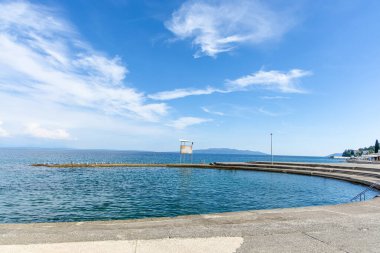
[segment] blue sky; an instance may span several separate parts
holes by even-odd
[[[126,0],[0,1],[0,146],[94,148],[165,151],[178,150],[178,138],[193,139],[196,148],[225,147],[270,152],[270,133],[274,132],[274,154],[295,155],[322,155],[370,145],[380,136],[379,102],[380,88],[380,29],[379,24],[380,2],[375,0],[361,1],[357,0],[317,1],[307,0],[287,1],[283,0],[189,1]]]

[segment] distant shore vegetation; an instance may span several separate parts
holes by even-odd
[[[380,152],[379,151],[379,144],[378,140],[376,140],[375,145],[367,147],[361,148],[360,148],[357,150],[350,149],[346,149],[342,154],[343,157],[358,157],[364,155],[372,154]]]

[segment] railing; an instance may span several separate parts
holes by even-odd
[[[359,201],[366,200],[366,193],[369,191],[373,191],[376,186],[380,187],[380,181],[379,181],[377,182],[376,182],[372,184],[364,190],[351,199],[351,202],[355,201]]]

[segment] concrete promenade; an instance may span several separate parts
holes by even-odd
[[[161,218],[132,220],[60,223],[8,224],[0,225],[0,253],[21,252],[38,253],[51,252],[83,252],[193,252],[333,252],[380,252],[380,197],[372,200],[339,205],[237,212],[214,214],[183,216],[172,218]],[[237,169],[242,166],[246,169],[271,171],[302,174],[314,173],[319,176],[338,177],[350,181],[363,183],[368,185],[379,180],[380,166],[365,166],[354,164],[323,165],[317,164],[275,164],[276,168],[267,163],[255,167],[259,164],[234,163],[213,165],[225,169]]]
[[[184,216],[173,218],[162,218],[120,221],[103,221],[91,222],[16,224],[0,225],[0,252],[5,253],[15,252],[19,253],[68,252],[72,253],[81,252],[209,252],[336,252],[380,252],[380,197],[370,201],[361,202],[332,206],[310,207],[238,212],[202,215]]]

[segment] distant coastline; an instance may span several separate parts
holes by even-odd
[[[55,150],[60,151],[58,150],[77,151],[113,151],[117,152],[140,153],[178,153],[178,151],[160,151],[140,150],[134,150],[112,149],[90,149],[92,148],[86,149],[71,148],[61,147],[55,147],[57,148],[51,147],[0,147],[0,149],[21,150]],[[229,155],[227,154],[238,155],[269,155],[259,151],[243,150],[226,148],[209,148],[207,149],[201,149],[193,150],[193,154],[224,154]]]
[[[229,154],[248,155],[268,155],[268,154],[258,151],[244,150],[225,148],[209,148],[207,149],[202,149],[194,150],[194,153],[197,154]]]

